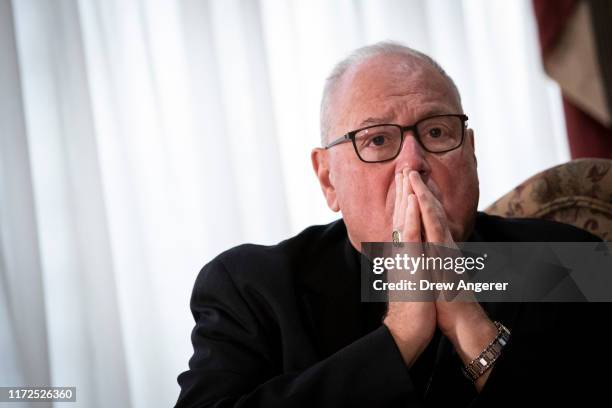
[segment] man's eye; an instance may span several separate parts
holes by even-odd
[[[433,128],[428,131],[428,136],[432,138],[438,138],[443,135],[441,134],[443,133],[441,129],[439,128]]]
[[[391,131],[380,130],[376,129],[370,133],[370,130],[365,130],[363,134],[357,135],[356,140],[357,144],[360,149],[381,150],[390,148],[395,145],[396,140],[394,135]]]
[[[372,136],[371,143],[372,144],[376,146],[381,146],[385,144],[386,143],[386,139],[384,135],[377,135],[373,137]]]

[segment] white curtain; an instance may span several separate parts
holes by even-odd
[[[175,377],[185,369],[192,351],[189,336],[193,323],[187,306],[193,282],[201,266],[224,249],[245,242],[273,244],[312,224],[328,222],[338,216],[328,211],[310,165],[309,150],[319,142],[318,108],[324,78],[335,62],[358,46],[386,39],[399,41],[433,55],[458,83],[475,135],[481,183],[481,209],[533,173],[569,159],[558,90],[543,76],[530,0],[361,0],[258,0],[0,0],[0,386],[46,385],[77,386],[78,407],[171,407],[179,393]]]

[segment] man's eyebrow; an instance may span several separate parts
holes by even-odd
[[[360,122],[357,126],[358,128],[365,127],[372,125],[391,123],[392,119],[392,114],[387,116],[377,117],[370,117]],[[438,115],[443,114],[447,114],[454,113],[445,108],[439,107],[435,107],[423,111],[418,114],[417,117],[419,120],[426,117]]]
[[[421,118],[425,118],[431,116],[449,114],[453,114],[457,112],[452,112],[447,109],[439,107],[434,107],[436,108],[431,108],[423,111],[419,113],[418,117]]]
[[[388,123],[392,119],[388,116],[384,116],[386,117],[369,117],[361,122],[356,126],[361,127],[372,125]]]

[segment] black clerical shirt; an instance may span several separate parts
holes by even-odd
[[[387,306],[383,303],[361,303],[360,298],[360,274],[359,253],[350,245],[343,220],[328,225],[311,227],[294,237],[273,246],[243,245],[222,253],[202,269],[196,280],[191,300],[191,308],[196,324],[192,334],[194,353],[189,362],[189,370],[177,377],[181,390],[176,407],[468,407],[492,407],[541,404],[562,406],[575,402],[586,405],[597,402],[606,391],[602,383],[610,374],[598,374],[592,370],[609,368],[610,354],[605,329],[611,308],[606,304],[566,303],[482,303],[491,320],[499,320],[512,331],[512,338],[495,365],[483,390],[477,394],[473,384],[461,374],[462,363],[449,340],[437,330],[428,346],[410,369],[405,366],[394,340],[382,320]],[[511,242],[594,241],[598,239],[586,232],[568,225],[539,220],[510,220],[478,213],[470,241]]]

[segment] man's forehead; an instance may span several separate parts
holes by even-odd
[[[393,87],[402,88],[409,84],[413,87],[428,83],[435,86],[440,82],[439,73],[429,64],[423,60],[417,58],[404,55],[379,55],[366,60],[348,69],[343,76],[340,82],[340,87],[356,90],[364,90],[373,87]]]
[[[431,89],[426,92],[406,92],[402,93],[376,92],[368,94],[364,93],[356,93],[352,95],[346,95],[345,99],[337,101],[335,108],[336,112],[335,117],[337,125],[350,128],[342,130],[347,131],[371,125],[385,123],[395,123],[408,125],[425,117],[438,114],[459,113],[449,94]]]

